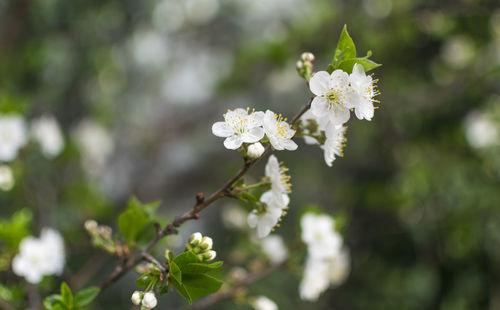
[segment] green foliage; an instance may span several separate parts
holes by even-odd
[[[21,209],[13,214],[9,220],[0,220],[0,238],[6,246],[8,250],[12,251],[16,251],[19,244],[23,238],[29,235],[29,229],[32,219],[32,212],[28,209]]]
[[[64,281],[60,288],[60,294],[54,294],[49,296],[45,298],[43,303],[46,310],[75,310],[84,309],[84,307],[88,305],[96,298],[100,291],[99,287],[89,287],[81,290],[74,295],[68,285]]]
[[[351,74],[354,64],[358,63],[364,67],[365,72],[372,70],[381,66],[368,58],[372,55],[371,51],[368,51],[367,55],[363,57],[356,57],[356,48],[354,43],[347,30],[347,26],[345,24],[337,44],[332,62],[327,68],[327,72],[332,73],[335,69],[340,69]]]
[[[129,246],[133,247],[142,240],[146,241],[151,240],[152,235],[154,235],[155,231],[153,224],[155,222],[156,214],[156,210],[160,203],[159,201],[142,204],[137,198],[133,197],[128,201],[127,210],[121,213],[118,219],[118,223],[119,229],[124,240]]]

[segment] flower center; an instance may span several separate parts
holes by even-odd
[[[340,91],[337,89],[331,89],[327,92],[326,97],[327,101],[328,99],[328,110],[334,110],[334,111],[338,109],[343,105],[343,101],[341,99]]]

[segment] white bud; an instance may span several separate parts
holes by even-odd
[[[314,61],[315,57],[312,53],[308,52],[303,52],[301,56],[301,60],[303,60],[305,62],[310,62]]]
[[[203,260],[206,261],[210,261],[214,259],[215,259],[216,255],[216,251],[212,250],[209,251],[203,254]]]
[[[192,246],[196,246],[201,242],[203,237],[201,233],[197,232],[192,234],[189,240],[189,242]]]
[[[97,222],[94,220],[87,220],[84,224],[85,229],[90,232],[95,232],[98,226]]]
[[[302,69],[304,65],[302,60],[300,60],[296,62],[296,68],[300,70],[301,69]]]
[[[211,237],[205,236],[201,241],[200,246],[202,249],[207,250],[211,250],[213,245],[213,241]]]
[[[152,292],[146,292],[142,300],[142,306],[148,309],[151,309],[156,307],[157,305],[157,300],[155,294]]]
[[[131,297],[131,300],[133,304],[137,306],[141,304],[143,293],[143,292],[138,291],[134,291],[134,292]]]
[[[259,142],[249,145],[248,148],[247,154],[250,158],[254,159],[258,158],[264,153],[265,149],[261,143]]]

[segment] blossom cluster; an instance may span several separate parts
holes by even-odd
[[[254,209],[248,216],[247,221],[250,227],[257,229],[257,235],[260,239],[266,237],[278,223],[282,215],[286,215],[286,210],[290,201],[288,194],[291,192],[290,176],[286,175],[287,168],[281,165],[275,155],[271,155],[269,158],[265,168],[265,175],[270,181],[271,185],[271,189],[263,193],[260,198],[260,202],[264,205],[262,209]]]
[[[334,221],[330,216],[307,213],[301,219],[302,236],[302,241],[306,243],[308,250],[308,254],[305,265],[304,275],[299,287],[301,299],[305,300],[314,301],[318,299],[320,294],[326,290],[331,285],[339,285],[344,282],[350,269],[350,264],[348,251],[343,245],[343,241],[341,235],[334,230]]]
[[[141,306],[141,309],[145,310],[149,310],[154,308],[157,306],[158,302],[155,294],[154,291],[150,291],[144,292],[140,291],[136,291],[132,294],[131,299],[132,303],[137,306]]]
[[[20,251],[18,255],[14,257],[12,264],[13,271],[16,275],[24,277],[29,283],[37,284],[42,280],[43,276],[52,275],[61,275],[65,264],[65,259],[64,242],[62,236],[55,230],[50,228],[46,228],[42,230],[40,238],[27,237],[22,240],[19,247]]]
[[[197,232],[192,234],[188,242],[185,247],[185,251],[193,251],[197,256],[199,260],[207,262],[213,260],[216,256],[216,251],[212,250],[213,244],[213,239],[207,236],[203,236],[200,232]]]

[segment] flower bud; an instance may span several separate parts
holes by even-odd
[[[202,254],[202,256],[203,260],[207,262],[212,260],[215,259],[216,255],[216,251],[212,250],[209,251]]]
[[[134,292],[131,297],[131,300],[133,304],[137,306],[141,304],[142,299],[143,295],[143,292],[138,291],[134,291]]]
[[[200,247],[204,250],[211,250],[213,245],[213,241],[211,237],[206,236],[201,240]]]
[[[302,60],[298,60],[296,63],[296,69],[299,70],[303,69],[304,65],[303,61]]]
[[[312,53],[308,52],[305,52],[301,54],[301,60],[305,62],[310,62],[314,61],[315,57]]]
[[[154,292],[150,291],[145,293],[142,300],[142,306],[148,309],[151,309],[156,307],[157,305],[157,300],[155,295]]]
[[[259,142],[249,145],[248,148],[247,154],[250,158],[254,159],[258,158],[264,153],[265,149],[261,143]]]
[[[97,222],[94,220],[86,220],[84,224],[85,229],[90,233],[94,233],[96,230],[98,226]]]
[[[189,240],[189,244],[193,246],[197,246],[202,240],[203,237],[201,233],[197,232],[192,234]]]

